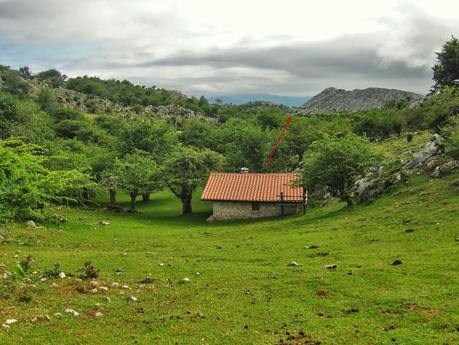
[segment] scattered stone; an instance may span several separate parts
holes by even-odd
[[[401,265],[402,263],[402,261],[398,259],[397,259],[393,261],[391,265],[398,266],[396,265]]]
[[[160,268],[161,267],[165,266],[165,263],[161,263],[163,262],[159,263]]]
[[[106,292],[110,291],[109,290],[108,287],[100,286],[102,287],[99,287],[100,290]]]
[[[121,288],[124,289],[131,290],[131,288],[127,285],[122,285]]]
[[[198,317],[203,318],[205,318],[205,315],[203,313],[199,312],[198,315]]]
[[[38,316],[34,316],[31,320],[31,322],[36,323],[36,322],[45,321],[50,321],[50,319],[49,315],[36,315]]]
[[[89,291],[92,293],[97,293],[98,291],[98,289],[96,288],[94,288]]]
[[[129,302],[137,302],[138,300],[138,298],[134,296],[130,296],[128,299]]]
[[[36,223],[32,220],[30,220],[26,222],[26,224],[28,227],[35,228],[37,227]]]
[[[80,314],[76,311],[72,309],[68,308],[66,310],[65,308],[65,313],[69,314],[76,317],[77,316]]]
[[[119,283],[115,282],[112,282],[111,285],[116,287],[119,286]]]
[[[64,279],[66,277],[65,273],[61,271],[60,273],[59,271],[59,278]]]
[[[315,249],[320,248],[318,246],[314,245],[308,245],[303,248],[305,249]]]
[[[63,314],[59,312],[56,312],[54,315],[54,316],[59,318],[63,316]]]
[[[146,278],[141,281],[140,282],[140,283],[145,284],[151,284],[157,281],[155,280],[157,279],[150,277],[148,277]]]
[[[224,249],[223,245],[219,245],[218,244],[217,249]]]
[[[110,225],[110,222],[105,220],[100,220],[98,223],[101,225]]]
[[[12,274],[10,272],[6,271],[2,274],[2,278],[5,279],[10,279],[12,278]]]
[[[123,274],[124,272],[124,270],[120,268],[119,267],[116,271],[116,274],[119,275]]]
[[[89,283],[89,286],[93,288],[98,287],[99,283],[97,281],[93,280],[92,279]]]
[[[336,264],[327,264],[329,265],[325,265],[324,268],[324,269],[329,270],[336,270],[337,266]]]
[[[98,318],[99,317],[103,316],[103,313],[99,311],[98,311],[94,313],[94,316]]]
[[[2,324],[5,325],[9,326],[17,322],[19,321],[15,319],[8,319]]]
[[[182,279],[181,278],[180,283],[185,284],[187,284],[191,282],[192,281],[188,278],[186,277]]]
[[[287,266],[299,266],[300,264],[295,261],[290,261],[292,262],[289,262]]]

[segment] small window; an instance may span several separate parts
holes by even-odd
[[[252,211],[259,211],[260,209],[260,203],[258,202],[252,202]]]

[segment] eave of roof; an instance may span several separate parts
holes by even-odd
[[[205,201],[233,201],[256,202],[281,202],[281,192],[283,195],[283,201],[287,203],[299,203],[303,202],[303,188],[299,186],[295,186],[294,183],[299,180],[299,175],[292,173],[212,173],[209,177],[201,199]]]

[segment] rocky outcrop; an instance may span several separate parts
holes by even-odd
[[[369,201],[374,199],[378,197],[383,194],[396,185],[406,180],[406,175],[402,172],[386,172],[382,166],[368,170],[366,175],[356,180],[354,187],[354,191],[353,195],[359,203]]]
[[[389,101],[406,101],[410,103],[421,99],[422,95],[410,92],[393,89],[376,88],[358,89],[350,91],[329,87],[303,104],[298,110],[298,114],[316,114],[342,112],[349,112],[363,110],[383,108]]]
[[[405,166],[406,169],[420,168],[426,164],[433,157],[442,153],[444,149],[442,143],[442,137],[438,134],[434,134],[429,140],[429,141],[422,150],[417,153],[413,155],[413,157]]]

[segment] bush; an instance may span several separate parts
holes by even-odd
[[[57,101],[57,100],[54,93],[51,89],[47,88],[43,88],[38,95],[38,100],[37,98],[38,104],[39,104],[41,109],[49,113],[51,113],[56,110],[58,106]]]
[[[303,186],[312,194],[318,190],[327,190],[332,196],[337,197],[346,202],[348,206],[352,205],[351,193],[356,178],[365,173],[368,168],[376,166],[382,161],[382,157],[372,151],[368,142],[364,139],[353,134],[349,134],[339,137],[329,137],[323,140],[313,143],[311,153],[305,153],[303,172]]]
[[[99,270],[94,267],[91,262],[85,262],[83,268],[82,268],[78,271],[79,275],[79,278],[86,280],[88,280],[98,278],[99,274]]]

